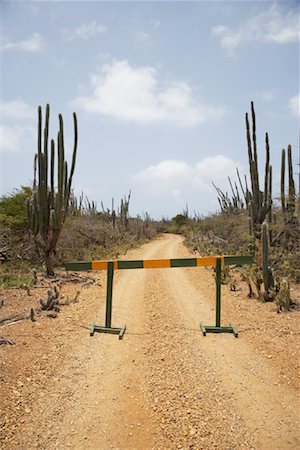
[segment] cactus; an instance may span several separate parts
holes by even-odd
[[[293,175],[292,158],[292,149],[291,145],[288,145],[287,153],[288,173],[288,191],[287,196],[285,190],[285,170],[286,166],[285,163],[286,157],[286,153],[285,149],[282,149],[281,166],[281,201],[282,211],[284,215],[286,221],[294,216],[296,205],[296,195],[295,184]]]
[[[261,234],[261,240],[262,262],[262,272],[265,291],[264,296],[265,301],[272,301],[274,296],[270,291],[274,286],[274,280],[271,268],[269,262],[269,247],[270,243],[269,232],[269,228],[268,224],[265,220],[262,225]]]
[[[230,198],[227,192],[225,193],[212,182],[213,187],[214,187],[218,194],[217,200],[218,200],[220,207],[222,213],[230,213],[236,214],[241,212],[244,208],[244,203],[240,195],[238,187],[236,181],[234,184],[234,188],[230,177],[228,177],[229,184],[232,192],[232,197]],[[243,195],[246,193],[241,185]],[[245,200],[247,198],[244,196]],[[239,172],[238,175],[239,177]],[[239,180],[240,182],[240,177]],[[247,205],[247,200],[246,203]]]
[[[123,228],[123,229],[127,230],[128,226],[129,214],[129,204],[131,195],[131,191],[129,191],[129,193],[128,197],[124,196],[124,200],[122,199],[121,198],[120,213],[120,219],[121,225]]]
[[[262,245],[262,268],[263,278],[265,289],[265,291],[268,291],[269,287],[269,233],[268,224],[265,222],[263,222],[262,227],[262,237],[261,241]]]
[[[47,103],[44,132],[42,137],[42,108],[38,106],[38,148],[34,158],[34,170],[33,193],[32,197],[27,204],[27,210],[29,223],[37,245],[44,252],[44,260],[47,276],[54,276],[53,263],[53,255],[56,250],[56,246],[67,214],[76,159],[78,137],[77,136],[77,118],[75,113],[73,113],[74,127],[74,145],[70,172],[68,175],[68,165],[65,157],[63,119],[59,113],[59,130],[57,138],[57,187],[55,187],[55,182],[54,178],[55,170],[55,143],[53,139],[51,140],[50,155],[50,166],[48,153],[50,108]]]
[[[282,149],[281,160],[281,202],[282,212],[284,213],[286,209],[285,196],[285,149]]]
[[[293,176],[292,157],[292,149],[291,145],[288,145],[287,153],[288,159],[288,192],[287,209],[289,213],[291,216],[295,214],[296,198],[295,185]]]
[[[261,226],[270,211],[272,203],[272,194],[271,190],[272,176],[272,169],[270,165],[270,153],[268,133],[265,136],[266,156],[264,185],[264,191],[262,192],[259,185],[258,160],[257,155],[256,132],[256,120],[253,102],[251,102],[252,130],[252,137],[250,131],[250,127],[248,113],[246,113],[246,130],[248,151],[251,185],[251,192],[249,192],[249,211],[252,221],[252,228],[256,241],[256,260],[259,267],[261,266],[261,247],[260,243],[261,237]]]

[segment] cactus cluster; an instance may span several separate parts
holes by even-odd
[[[126,231],[128,227],[129,213],[129,206],[131,194],[131,192],[130,190],[128,197],[124,196],[124,199],[121,199],[120,212],[120,219],[122,227],[123,227]]]
[[[37,245],[43,250],[47,276],[53,276],[54,275],[52,258],[67,214],[75,165],[77,149],[77,122],[76,113],[73,114],[74,124],[74,143],[71,167],[69,173],[67,161],[65,159],[63,116],[59,113],[59,130],[57,138],[57,170],[55,171],[55,142],[52,138],[51,140],[49,153],[49,132],[50,108],[47,103],[46,110],[45,125],[42,133],[42,108],[38,106],[38,135],[37,152],[34,158],[34,170],[33,193],[32,198],[27,201],[27,211],[29,223]],[[55,185],[55,172],[57,173],[57,185]]]
[[[238,213],[248,206],[249,200],[249,192],[247,184],[247,180],[245,176],[245,187],[243,186],[239,172],[237,167],[236,169],[238,178],[241,191],[241,195],[238,186],[236,182],[234,182],[234,187],[230,177],[228,177],[229,184],[231,189],[231,198],[228,192],[224,192],[212,182],[212,183],[218,194],[217,199],[222,213],[234,213],[232,214]]]
[[[112,204],[111,209],[105,208],[103,202],[101,202],[102,211],[108,221],[114,229],[117,227],[126,231],[128,227],[129,217],[129,206],[131,195],[131,191],[129,191],[128,197],[124,196],[120,203],[120,207],[117,207],[117,212],[114,205],[114,198],[112,198]]]
[[[249,192],[249,200],[248,209],[251,222],[251,229],[256,242],[256,258],[258,266],[261,267],[261,250],[260,246],[261,234],[261,226],[267,217],[271,218],[272,200],[272,167],[270,164],[270,153],[268,133],[265,134],[266,157],[264,183],[264,189],[262,192],[260,189],[257,152],[256,131],[256,120],[253,102],[251,102],[252,130],[250,132],[250,124],[247,112],[245,117],[246,123],[246,128],[249,164],[251,184],[251,192]]]

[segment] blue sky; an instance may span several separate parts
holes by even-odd
[[[99,208],[101,200],[109,208],[113,196],[117,202],[132,189],[131,215],[140,214],[146,211],[153,217],[171,217],[182,211],[187,202],[190,210],[205,214],[215,211],[218,205],[211,181],[228,190],[227,176],[233,176],[238,165],[242,174],[248,172],[244,117],[252,99],[255,103],[260,163],[263,167],[265,157],[264,133],[269,132],[274,179],[273,192],[278,193],[281,148],[293,145],[296,172],[299,136],[299,7],[298,1],[193,1],[134,1],[57,2],[1,1],[2,28],[0,44],[1,52],[1,196],[21,186],[30,184],[33,176],[33,157],[36,150],[37,106],[51,104],[51,136],[56,137],[58,122],[57,116],[60,111],[64,116],[67,153],[69,158],[73,140],[72,112],[77,111],[79,131],[78,159],[74,177],[74,187],[77,195],[83,190],[90,200],[96,200]]]

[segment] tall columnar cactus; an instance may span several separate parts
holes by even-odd
[[[127,199],[125,194],[124,199],[125,200],[121,199],[120,212],[120,218],[121,226],[126,230],[128,226],[129,214],[129,206],[131,194],[131,192],[130,190]]]
[[[290,215],[293,215],[295,212],[296,201],[296,197],[295,184],[293,176],[292,153],[292,149],[291,145],[288,145],[287,153],[288,159],[288,194],[287,209]]]
[[[261,238],[262,250],[262,267],[263,279],[266,292],[269,288],[269,269],[268,271],[269,263],[269,233],[268,224],[265,222],[263,222],[262,227],[262,234]]]
[[[285,190],[285,149],[282,149],[281,160],[281,201],[282,212],[284,213],[286,209]]]
[[[271,185],[272,179],[271,174],[272,170],[270,164],[270,154],[268,132],[265,136],[266,156],[264,183],[264,191],[260,190],[257,152],[256,133],[256,120],[253,102],[251,102],[252,130],[251,134],[248,113],[246,113],[246,128],[248,151],[251,185],[251,191],[249,194],[249,211],[252,223],[252,229],[256,242],[256,258],[258,266],[261,267],[261,247],[260,243],[261,239],[261,226],[270,211],[272,202],[272,196]]]
[[[291,145],[288,145],[287,153],[288,175],[288,191],[286,196],[285,185],[285,167],[286,153],[285,149],[282,150],[281,167],[281,199],[282,211],[285,216],[291,217],[294,215],[296,206],[296,192],[294,179],[293,175],[292,154],[292,149]]]
[[[27,205],[28,217],[32,232],[35,238],[36,244],[40,247],[44,254],[44,259],[47,276],[54,276],[53,263],[53,255],[56,250],[56,246],[66,218],[68,208],[75,165],[77,149],[77,118],[75,113],[73,113],[74,127],[74,143],[71,168],[68,174],[68,165],[65,159],[64,134],[63,121],[62,115],[59,113],[59,130],[57,138],[57,170],[55,171],[55,143],[52,138],[50,148],[50,156],[48,151],[49,139],[49,128],[50,108],[47,103],[44,130],[42,134],[42,108],[38,106],[38,135],[37,152],[34,158],[34,171],[33,194]],[[57,173],[57,186],[55,186],[55,172]]]

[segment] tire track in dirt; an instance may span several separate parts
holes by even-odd
[[[296,449],[299,445],[299,424],[297,416],[297,410],[299,413],[299,396],[287,385],[277,385],[278,374],[271,361],[258,354],[251,342],[246,341],[242,338],[234,339],[232,335],[223,334],[219,335],[210,334],[199,342],[202,350],[209,359],[216,374],[216,383],[225,387],[231,400],[231,411],[235,410],[239,411],[252,435],[255,436],[257,442],[256,447],[260,449]],[[199,321],[212,325],[215,320],[215,291],[211,292],[211,298],[204,297],[201,291],[201,276],[208,277],[203,267],[198,273],[190,269],[181,270],[176,274],[172,271],[167,272],[164,278],[168,291],[173,298],[185,326],[199,329]],[[179,240],[177,246],[170,247],[169,257],[179,257],[188,256],[188,252]],[[253,318],[253,326],[255,326],[255,318]]]
[[[149,282],[146,296],[148,321],[147,328],[151,330],[146,347],[147,363],[147,379],[146,396],[152,407],[152,417],[157,421],[161,431],[161,435],[168,438],[172,444],[169,448],[188,449],[249,449],[254,448],[255,443],[245,425],[239,411],[235,409],[231,402],[227,391],[218,381],[214,370],[209,360],[203,351],[199,339],[199,329],[183,328],[181,315],[165,283],[164,277],[161,272],[153,274],[153,279]],[[162,440],[158,448],[166,448]]]

